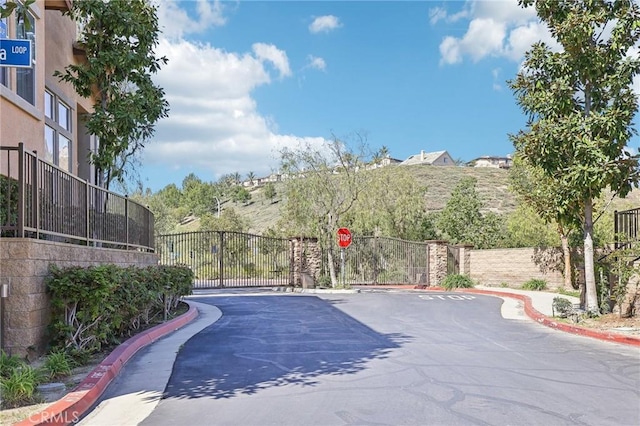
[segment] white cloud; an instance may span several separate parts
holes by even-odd
[[[274,65],[279,72],[281,78],[291,76],[291,71],[286,53],[275,46],[271,44],[259,43],[255,43],[252,47],[257,58],[261,61],[269,61]]]
[[[316,17],[313,21],[309,26],[309,31],[314,34],[322,32],[329,32],[343,26],[338,17],[331,15],[326,15],[324,16]]]
[[[286,53],[275,46],[261,43],[254,44],[251,52],[239,53],[225,51],[207,44],[199,44],[183,40],[172,41],[161,38],[156,54],[167,56],[169,61],[156,76],[155,80],[158,85],[164,88],[170,107],[169,117],[158,122],[154,139],[145,149],[144,165],[148,168],[182,170],[186,173],[196,170],[210,170],[214,177],[236,172],[243,174],[252,171],[259,175],[267,175],[278,166],[277,153],[285,146],[294,146],[302,139],[312,143],[321,142],[323,138],[310,138],[278,134],[274,120],[259,113],[251,92],[258,87],[272,82],[266,62],[272,63],[281,78],[291,75]],[[205,180],[212,176],[200,176]]]
[[[557,45],[551,36],[546,26],[540,23],[533,8],[523,8],[518,5],[517,0],[491,1],[471,1],[467,0],[461,11],[450,15],[445,11],[436,10],[434,16],[447,22],[454,22],[464,18],[469,19],[469,25],[465,34],[461,37],[446,36],[440,44],[441,59],[440,64],[457,64],[463,62],[466,56],[476,62],[487,57],[505,57],[517,62],[522,60],[524,54],[535,41],[543,40],[557,50]]]
[[[501,70],[500,68],[496,68],[492,70],[493,82],[493,89],[496,91],[502,91],[502,86],[499,81]]]
[[[473,9],[475,5],[475,2],[466,2],[462,10],[456,13],[450,15],[445,7],[441,6],[438,6],[430,9],[429,12],[430,23],[434,25],[440,21],[444,21],[447,23],[454,23],[462,19],[469,17],[473,13]]]
[[[312,55],[308,55],[307,60],[308,64],[304,67],[306,68],[310,68],[317,69],[323,71],[327,70],[326,69],[326,63],[324,59],[320,57],[316,57]]]
[[[441,55],[441,59],[440,63],[449,64],[456,64],[462,62],[462,54],[459,41],[454,37],[448,36],[444,38],[439,47]]]
[[[438,22],[447,18],[447,10],[443,7],[434,7],[429,10],[429,19],[431,24],[434,25]]]
[[[197,0],[196,10],[198,14],[195,18],[190,17],[184,9],[180,8],[178,0],[157,0],[159,24],[163,36],[172,39],[181,39],[185,34],[199,33],[204,31],[211,27],[223,26],[227,23],[224,14],[225,7],[220,0]]]

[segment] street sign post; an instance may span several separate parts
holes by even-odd
[[[345,286],[345,248],[349,247],[352,241],[352,235],[349,229],[345,228],[341,228],[337,230],[338,240],[338,244],[341,248],[341,277],[342,285]]]
[[[0,67],[9,67],[30,68],[32,65],[32,48],[31,41],[27,39],[0,39]]]

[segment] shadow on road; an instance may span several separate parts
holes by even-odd
[[[385,358],[412,337],[401,334],[380,334],[344,313],[328,302],[313,296],[231,296],[202,299],[198,301],[216,305],[224,313],[221,319],[189,340],[179,352],[164,398],[230,398],[243,394],[252,394],[267,388],[294,385],[307,387],[316,385],[318,376],[335,376],[353,374],[365,369],[372,360]]]

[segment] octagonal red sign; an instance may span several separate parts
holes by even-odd
[[[351,244],[352,240],[352,235],[349,229],[345,228],[341,228],[337,230],[338,239],[338,243],[340,247],[345,248],[349,246]]]

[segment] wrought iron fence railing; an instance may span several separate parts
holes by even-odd
[[[131,250],[154,251],[154,215],[149,209],[130,199],[87,182],[38,157],[37,153],[26,151],[21,143],[17,146],[0,146],[0,235],[4,237],[27,237],[79,244]]]
[[[429,284],[429,247],[428,243],[408,241],[388,237],[354,236],[350,247],[346,249],[345,276],[346,283],[353,284],[398,284],[402,283],[423,284]]]
[[[628,247],[630,243],[638,243],[638,237],[640,218],[640,208],[633,209],[622,211],[614,211],[614,225],[615,247],[617,249]]]
[[[292,249],[290,240],[231,231],[198,231],[185,233],[158,235],[156,240],[157,246],[156,250],[161,264],[168,265],[185,265],[192,269],[196,278],[194,288],[269,286],[288,285],[292,280]]]

